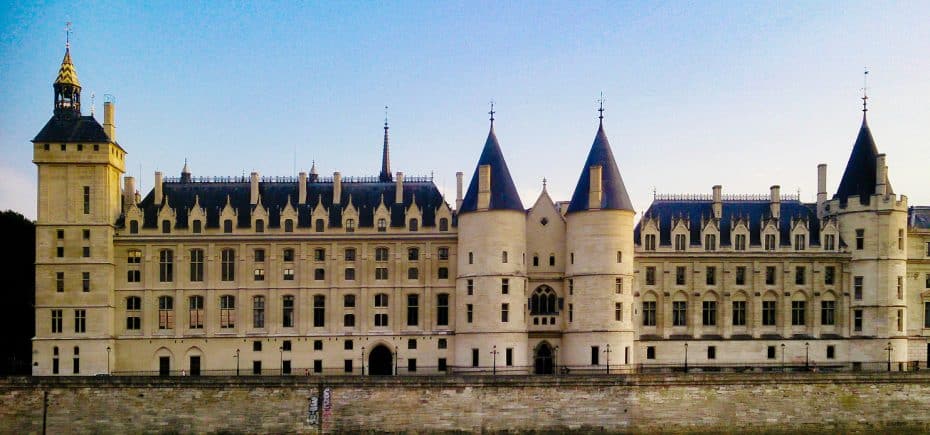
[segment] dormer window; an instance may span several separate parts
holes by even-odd
[[[683,234],[679,234],[675,235],[675,250],[678,251],[685,251],[686,247],[686,236]]]
[[[194,233],[198,233],[198,234],[202,232],[202,221],[200,220],[194,220],[192,223],[192,232]]]
[[[738,251],[745,251],[746,249],[746,235],[744,234],[736,234],[735,237],[734,245],[734,249]]]
[[[323,219],[317,219],[315,222],[315,231],[318,232],[323,232],[325,227],[325,223]]]
[[[168,220],[163,220],[162,223],[162,233],[163,233],[167,234],[171,232],[171,222]]]
[[[806,249],[806,235],[804,234],[796,234],[794,238],[794,249],[797,251],[802,251]]]
[[[656,249],[656,235],[654,234],[648,234],[646,235],[645,236],[645,240],[644,249],[647,251],[655,251]]]
[[[448,231],[448,219],[446,218],[440,218],[439,223],[439,231]]]
[[[355,232],[355,220],[353,219],[347,219],[345,224],[345,228],[346,232],[350,233]]]
[[[835,250],[835,235],[833,234],[828,234],[824,236],[824,250],[831,251]]]
[[[774,251],[776,248],[776,238],[774,234],[766,234],[764,238],[765,239],[764,246],[765,250],[768,251]]]
[[[263,233],[265,230],[264,220],[259,219],[255,221],[255,231],[258,233]]]
[[[409,231],[414,232],[418,231],[418,227],[419,227],[417,219],[410,219],[408,226],[409,230]]]
[[[130,221],[130,233],[133,234],[137,234],[139,231],[139,222],[135,220],[131,220],[133,221]]]
[[[705,234],[704,247],[706,251],[715,251],[716,249],[717,241],[716,234]]]
[[[232,233],[233,229],[233,221],[228,219],[224,220],[223,227],[224,234],[225,233]]]
[[[289,233],[294,231],[294,224],[292,219],[286,219],[284,223],[284,231]]]
[[[386,219],[382,218],[379,218],[377,222],[377,231],[380,232],[386,232],[386,226],[387,228]]]

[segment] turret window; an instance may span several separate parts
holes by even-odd
[[[90,214],[90,187],[88,186],[83,186],[83,213],[86,214]]]
[[[864,248],[864,238],[865,230],[863,229],[856,229],[856,250],[863,250]]]
[[[616,256],[617,259],[617,263],[622,263],[622,251],[617,251]]]
[[[473,264],[474,260],[474,256],[473,252],[469,252],[468,255],[468,264]]]
[[[534,255],[532,260],[533,264],[531,264],[535,267],[538,267],[539,265],[539,259],[538,255]]]
[[[854,300],[862,300],[863,294],[864,278],[861,276],[854,276]]]
[[[508,253],[507,251],[503,251],[502,254],[502,263],[508,263]]]
[[[550,255],[549,258],[549,266],[551,267],[555,266],[555,257],[554,255]]]
[[[898,233],[898,249],[902,251],[904,250],[904,230],[899,228]]]

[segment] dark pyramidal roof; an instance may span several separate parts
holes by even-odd
[[[833,199],[839,199],[842,204],[846,204],[850,197],[858,196],[862,204],[868,204],[871,197],[875,192],[877,174],[876,161],[879,153],[864,114],[862,124],[839,186]],[[893,192],[889,182],[885,180],[889,192]]]
[[[477,211],[479,167],[485,165],[491,165],[491,181],[490,186],[491,190],[489,210],[512,210],[525,211],[514,184],[495,134],[492,121],[491,127],[485,144],[467,190],[459,213]]]
[[[634,210],[620,173],[606,134],[604,130],[603,121],[601,122],[575,189],[567,213],[588,210],[589,203],[590,175],[590,167],[597,165],[602,166],[602,194],[600,208],[616,210]]]
[[[53,116],[33,140],[34,143],[47,142],[109,142],[109,138],[102,127],[93,116],[81,116],[73,118],[61,117]]]

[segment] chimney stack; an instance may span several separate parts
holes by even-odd
[[[298,191],[298,199],[297,204],[301,205],[306,203],[307,191],[307,172],[299,172]]]
[[[395,199],[395,204],[403,204],[403,179],[404,175],[403,172],[396,172],[395,182],[396,186]]]
[[[774,185],[770,187],[770,208],[771,216],[776,219],[780,218],[780,185]]]
[[[876,188],[875,193],[881,195],[887,195],[887,177],[886,154],[878,154],[876,157]]]
[[[251,172],[250,179],[250,204],[254,205],[258,203],[259,189],[259,172]]]
[[[123,207],[123,211],[124,213],[128,210],[130,206],[135,205],[135,182],[134,177],[126,176],[124,179],[124,183],[123,196],[124,200]]]
[[[114,103],[109,101],[104,103],[104,125],[103,123],[104,130],[111,142],[116,142],[115,131],[115,107]]]
[[[594,165],[589,168],[589,198],[588,209],[601,209],[602,189],[602,167],[599,165]]]
[[[160,206],[162,202],[163,198],[163,177],[162,172],[156,170],[154,177],[154,203],[156,206]]]
[[[341,204],[341,172],[333,172],[333,195],[332,204],[337,205]]]
[[[456,211],[460,210],[462,205],[463,199],[463,172],[459,171],[460,172],[456,172]]]
[[[712,203],[713,217],[716,219],[722,219],[722,185],[716,185],[712,187],[713,193],[713,205]]]
[[[480,165],[478,172],[478,187],[477,210],[484,210],[488,209],[490,205],[491,185],[491,165]]]
[[[827,164],[819,164],[817,167],[817,185],[818,189],[817,194],[817,212],[818,218],[822,218],[825,213],[825,207],[827,199],[827,183],[826,179],[827,175]]]

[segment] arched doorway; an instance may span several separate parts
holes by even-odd
[[[542,342],[535,348],[534,363],[534,373],[544,375],[554,373],[554,364],[552,347],[546,342]]]
[[[379,345],[371,350],[368,360],[368,371],[369,375],[393,375],[393,354],[385,345]]]

